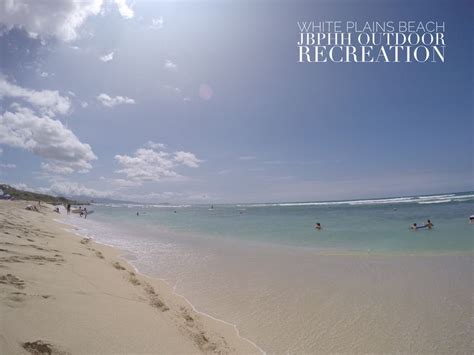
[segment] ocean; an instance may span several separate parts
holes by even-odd
[[[243,336],[268,353],[396,353],[471,353],[473,330],[473,277],[474,225],[469,223],[469,216],[474,214],[474,192],[448,194],[341,201],[287,203],[186,205],[94,204],[94,213],[85,220],[73,215],[65,217],[66,222],[77,227],[79,233],[124,250],[124,255],[141,273],[164,279],[200,311],[235,325]],[[423,225],[429,218],[434,225],[433,229],[410,230],[412,223]],[[322,230],[313,229],[316,222],[322,223]]]

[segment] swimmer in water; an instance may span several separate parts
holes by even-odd
[[[139,212],[137,210],[136,215],[139,216]]]
[[[469,218],[469,222],[470,224],[474,224],[474,215],[471,215]]]
[[[428,229],[432,229],[434,226],[430,220],[431,219],[428,219],[426,224],[425,224]]]
[[[413,224],[410,228],[413,230],[417,230],[417,225],[418,224],[414,223]]]
[[[319,222],[315,224],[314,227],[315,229],[320,230],[322,229],[322,227],[320,223]]]

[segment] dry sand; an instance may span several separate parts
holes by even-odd
[[[131,266],[119,257],[119,250],[98,244],[88,239],[83,239],[65,230],[65,226],[53,221],[57,216],[48,205],[42,206],[38,212],[24,210],[28,202],[20,201],[0,201],[0,354],[118,354],[140,354],[147,353],[154,354],[237,353],[241,354],[258,353],[257,349],[247,341],[239,337],[233,327],[195,312],[185,300],[173,294],[172,289],[162,281],[136,274]]]

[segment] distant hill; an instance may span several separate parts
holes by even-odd
[[[52,204],[70,204],[74,205],[79,204],[88,204],[87,202],[75,200],[68,199],[64,197],[57,197],[45,194],[38,193],[27,191],[17,189],[9,185],[4,184],[0,184],[0,190],[2,190],[4,195],[8,194],[16,199],[31,201],[40,201]]]

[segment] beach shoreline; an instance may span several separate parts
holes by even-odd
[[[135,267],[121,256],[122,251],[110,246],[104,245],[65,230],[65,226],[54,220],[57,216],[49,205],[39,206],[40,212],[26,211],[27,201],[0,201],[0,217],[2,221],[0,259],[0,293],[1,299],[0,308],[3,319],[0,335],[0,348],[3,353],[32,353],[42,350],[56,353],[262,353],[261,349],[250,341],[240,336],[236,326],[200,312],[183,296],[176,294],[174,288],[165,281],[149,277],[136,271]]]
[[[451,220],[453,215],[467,213],[462,205],[456,204],[457,210],[446,213],[444,208],[413,207],[401,208],[395,213],[388,209],[392,219],[380,224],[380,238],[364,239],[365,245],[371,246],[387,236],[385,231],[403,230],[393,238],[408,245],[423,241],[426,249],[407,248],[404,252],[381,253],[379,248],[368,253],[346,252],[345,244],[336,244],[338,248],[329,253],[311,248],[332,232],[331,224],[352,222],[353,232],[346,231],[345,235],[353,240],[364,237],[364,221],[376,221],[381,216],[371,208],[359,208],[350,221],[324,219],[326,228],[321,232],[313,232],[314,243],[308,247],[275,243],[275,239],[259,240],[240,239],[214,233],[227,216],[236,216],[234,230],[244,231],[259,211],[250,211],[242,216],[236,210],[219,208],[211,213],[205,208],[184,209],[178,211],[149,208],[140,210],[140,217],[135,216],[136,210],[128,206],[104,208],[96,205],[93,219],[66,218],[83,235],[96,237],[98,241],[126,250],[124,257],[145,274],[167,280],[181,294],[186,296],[199,310],[238,325],[240,331],[270,353],[413,353],[461,353],[469,348],[471,303],[469,296],[472,289],[471,275],[472,255],[470,248],[462,252],[447,249],[436,253],[433,241],[453,240],[455,230],[464,232],[471,227],[462,219]],[[416,234],[407,228],[412,216],[414,211],[421,220],[422,215],[435,216],[436,229]],[[304,221],[288,218],[288,224],[304,225]],[[341,234],[331,233],[331,240],[334,244]],[[312,211],[298,210],[298,215],[311,214]],[[293,210],[285,210],[285,215],[294,216]],[[267,226],[264,219],[259,219],[260,225]],[[447,230],[454,234],[447,239]],[[460,229],[452,228],[460,222]],[[388,210],[378,207],[377,212]],[[253,234],[259,237],[256,227]]]
[[[50,205],[39,206],[40,212],[25,211],[25,201],[0,201],[0,297],[0,313],[6,315],[0,331],[0,353],[30,353],[42,346],[50,346],[53,353],[239,353],[387,353],[398,352],[461,353],[470,349],[471,319],[472,262],[474,257],[471,251],[442,253],[373,253],[318,252],[310,247],[274,245],[258,241],[244,242],[233,239],[202,238],[180,233],[167,234],[168,229],[159,227],[163,216],[149,212],[146,218],[127,220],[128,209],[116,219],[104,217],[108,211],[96,209],[92,219],[53,213]],[[437,218],[438,229],[444,227]]]
[[[205,312],[198,310],[195,306],[185,295],[181,294],[176,291],[178,284],[171,284],[169,280],[155,275],[149,275],[139,270],[139,268],[126,256],[134,255],[128,250],[126,250],[115,245],[103,242],[96,239],[94,235],[84,235],[76,231],[80,228],[69,220],[64,219],[65,215],[62,215],[60,219],[54,219],[55,222],[63,224],[65,226],[70,227],[65,229],[68,232],[73,234],[82,240],[86,238],[91,240],[94,244],[110,248],[122,262],[134,270],[135,273],[146,279],[152,280],[155,282],[159,282],[165,284],[160,286],[165,287],[168,291],[171,290],[172,295],[183,300],[194,312],[214,322],[222,323],[226,327],[228,326],[233,328],[237,337],[245,342],[249,344],[257,350],[257,353],[265,354],[267,352],[250,339],[242,336],[238,327],[234,324],[222,319],[214,317],[214,316]]]

